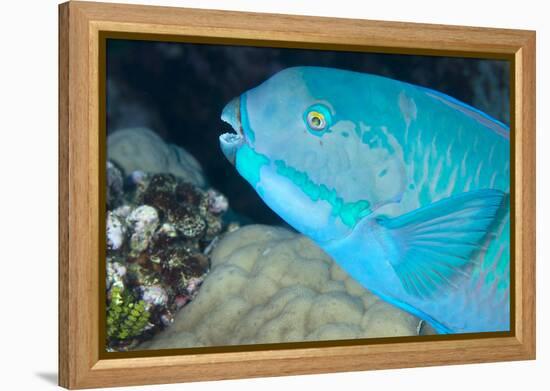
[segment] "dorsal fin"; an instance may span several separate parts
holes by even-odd
[[[439,101],[452,108],[461,112],[474,120],[483,126],[490,129],[504,138],[509,139],[509,127],[503,123],[493,118],[487,114],[452,97],[437,91],[425,88],[424,89],[427,95],[438,100]]]

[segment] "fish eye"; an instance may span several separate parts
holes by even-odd
[[[326,126],[326,122],[325,117],[322,113],[315,111],[310,111],[307,116],[307,120],[309,125],[312,130],[323,130]]]
[[[331,124],[331,113],[329,109],[325,105],[321,104],[316,104],[308,108],[304,114],[304,120],[309,130],[313,133],[317,133],[318,136],[322,135],[329,128]]]

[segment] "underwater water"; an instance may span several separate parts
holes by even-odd
[[[507,304],[507,264],[499,269],[498,306],[459,295],[441,301],[465,269],[473,285],[493,284],[494,274],[486,273],[507,253],[508,229],[502,205],[509,190],[509,145],[499,134],[509,120],[509,62],[458,58],[112,40],[107,44],[107,350],[152,349],[403,336],[440,332],[498,331],[506,329],[505,320],[494,323],[486,308],[496,311]],[[378,88],[356,76],[348,81],[338,69],[383,76],[445,93],[499,120],[503,125],[440,95],[431,96],[446,108],[422,100],[416,87],[388,102],[392,83]],[[371,237],[357,229],[369,216],[381,224],[386,240],[398,238],[392,254],[394,275],[374,266],[369,271],[354,267],[381,257]],[[234,151],[218,139],[225,132],[233,139],[244,133],[250,142]],[[440,235],[408,237],[404,231],[425,233],[432,220]],[[476,128],[479,134],[492,127],[491,135],[477,139],[457,128]],[[280,71],[297,66],[312,66],[325,68],[303,68],[291,77]],[[450,318],[439,318],[451,307],[468,308]],[[322,244],[341,236],[353,240],[330,247]],[[474,261],[483,252],[491,265],[478,268]],[[304,134],[285,136],[283,131],[297,130],[296,123],[304,128]],[[491,234],[462,235],[459,227]],[[413,215],[406,214],[438,202],[447,202]],[[399,137],[387,136],[397,127],[408,130]],[[384,290],[385,285],[403,286],[400,292]],[[413,247],[413,241],[430,241],[430,246]],[[449,130],[434,137],[433,128]],[[274,168],[273,175],[260,168],[267,165]],[[454,250],[449,254],[437,250],[443,247]],[[359,252],[365,258],[351,263]],[[311,148],[323,144],[323,153]],[[508,318],[504,309],[496,318]],[[330,73],[313,71],[330,67]],[[414,249],[401,255],[404,246]],[[469,192],[459,199],[445,199]],[[488,188],[495,192],[474,193]],[[270,78],[274,81],[255,88]],[[224,110],[226,123],[219,120]]]

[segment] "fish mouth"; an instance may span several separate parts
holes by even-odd
[[[220,146],[227,159],[233,164],[235,164],[236,153],[239,148],[246,142],[242,126],[241,117],[241,110],[240,97],[235,97],[223,108],[221,116],[221,120],[229,124],[233,128],[234,132],[223,133],[219,136]]]

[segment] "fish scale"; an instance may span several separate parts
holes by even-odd
[[[499,145],[505,155],[509,147],[507,139],[490,132],[481,132],[475,138],[470,148],[461,151],[457,143],[455,153],[451,149],[451,162],[445,166],[446,174],[440,176],[440,180],[434,188],[441,190],[440,184],[444,182],[444,178],[455,178],[452,174],[461,158],[470,164],[464,164],[465,170],[462,174],[458,185],[453,183],[454,192],[438,192],[428,195],[424,192],[425,198],[431,202],[443,198],[458,192],[468,191],[477,188],[494,188],[509,191],[509,171],[504,167],[500,170],[494,170],[482,171],[483,165],[490,167],[492,158]],[[496,228],[498,234],[493,235],[487,244],[487,251],[479,254],[478,266],[473,268],[471,284],[464,284],[463,294],[468,298],[472,309],[484,294],[492,295],[495,285],[499,292],[505,292],[509,287],[509,215],[507,211],[502,217],[500,227]],[[480,143],[489,146],[485,151],[476,151],[475,146],[479,148],[480,142],[474,142],[483,135],[487,139],[496,138],[497,143]],[[505,319],[509,318],[509,311],[506,304],[502,309]],[[424,127],[428,125],[422,123],[422,118],[418,118],[415,127]],[[441,307],[440,311],[452,310],[454,304],[450,303],[449,308]],[[447,115],[458,116],[463,112],[452,112]],[[470,132],[474,132],[477,125],[469,126]],[[433,153],[433,148],[430,163],[437,158]],[[457,142],[455,138],[447,145],[453,145]],[[493,162],[502,166],[503,160]],[[421,170],[417,170],[416,177],[422,174]],[[416,151],[417,155],[421,156],[423,151]],[[479,284],[479,280],[484,280],[484,284]],[[420,189],[421,195],[424,189]]]
[[[294,67],[279,72],[257,87],[232,100],[223,110],[222,119],[231,124],[237,133],[219,136],[222,151],[270,208],[298,231],[310,237],[352,277],[386,301],[427,321],[440,333],[459,333],[510,330],[510,316],[509,131],[506,126],[474,108],[433,90],[374,75],[320,67]]]

